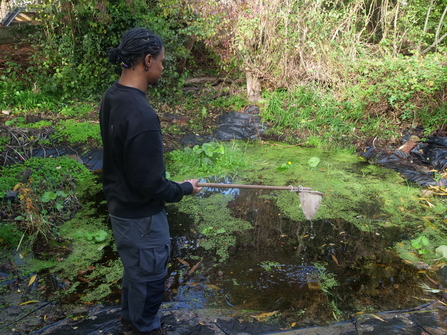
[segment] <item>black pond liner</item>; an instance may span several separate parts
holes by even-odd
[[[442,172],[447,166],[447,137],[433,137],[428,139],[424,142],[420,142],[411,150],[409,154],[402,153],[397,150],[389,152],[380,148],[372,147],[368,147],[362,157],[366,158],[370,163],[380,165],[387,168],[392,169],[400,173],[403,177],[424,187],[433,186],[447,186],[447,179],[443,179],[435,180],[435,171]],[[407,142],[404,138],[403,143]]]
[[[265,123],[262,123],[261,118],[258,114],[260,113],[258,106],[250,106],[243,112],[234,112],[226,113],[220,116],[217,121],[218,125],[214,135],[216,139],[221,141],[247,139],[259,139],[263,133],[267,130]]]
[[[206,316],[198,310],[190,309],[181,309],[175,310],[161,309],[164,328],[169,335],[222,335],[226,334],[239,335],[266,335],[270,334],[287,335],[344,335],[375,334],[379,335],[392,334],[418,335],[423,334],[439,335],[447,333],[447,308],[438,302],[423,305],[410,310],[392,311],[372,314],[352,315],[349,321],[345,321],[326,326],[299,328],[284,331],[254,320],[253,322],[242,321],[237,317],[218,317],[211,315]],[[89,310],[85,318],[78,320],[65,319],[33,332],[28,335],[62,334],[67,335],[120,335],[120,325],[118,320],[120,312],[119,307],[113,307],[95,306]]]

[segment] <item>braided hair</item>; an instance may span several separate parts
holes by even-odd
[[[133,28],[128,31],[122,36],[122,40],[118,47],[109,49],[107,53],[109,62],[113,64],[119,64],[124,68],[132,68],[141,61],[144,61],[145,57],[149,54],[156,58],[161,51],[163,47],[162,39],[149,30],[144,28]]]

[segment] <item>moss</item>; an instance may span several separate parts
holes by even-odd
[[[101,284],[92,291],[81,297],[81,301],[85,301],[89,302],[94,301],[99,301],[112,293],[112,291],[109,284],[107,283],[103,283],[105,284]]]
[[[102,258],[105,247],[109,245],[113,236],[112,232],[105,224],[105,217],[95,218],[83,217],[82,211],[76,215],[74,219],[70,220],[60,227],[60,236],[72,239],[72,251],[68,257],[61,263],[52,270],[56,272],[62,270],[67,278],[73,278],[77,276],[77,271],[91,265]],[[99,231],[103,230],[108,233],[104,240],[99,243],[88,239],[88,234],[91,232]]]
[[[108,297],[112,292],[112,290],[118,290],[120,287],[123,270],[122,264],[120,260],[111,260],[105,264],[101,264],[97,265],[93,271],[85,278],[90,281],[89,289],[83,291],[88,293],[81,297],[81,301],[102,301]]]
[[[4,248],[10,249],[15,248],[17,247],[20,241],[21,237],[23,233],[19,231],[15,225],[8,223],[1,223],[0,221],[0,245]]]

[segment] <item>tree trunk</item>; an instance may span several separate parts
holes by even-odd
[[[249,70],[245,70],[246,75],[247,89],[247,93],[249,102],[256,102],[260,100],[261,96],[261,83],[259,79],[254,73]]]

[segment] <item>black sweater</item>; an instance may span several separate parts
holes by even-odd
[[[165,202],[179,202],[184,195],[192,194],[192,184],[188,182],[180,184],[166,179],[161,128],[159,118],[151,106],[144,92],[138,89],[121,85],[117,82],[108,89],[103,98],[100,110],[100,122],[103,145],[103,189],[105,193],[110,214],[118,217],[129,218],[138,218],[157,214],[164,208]]]

